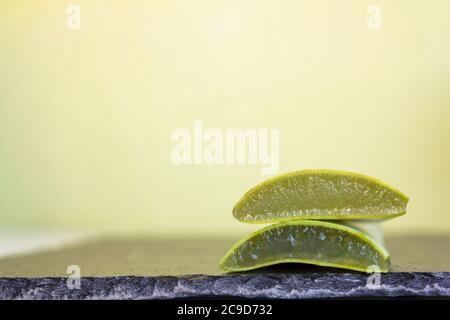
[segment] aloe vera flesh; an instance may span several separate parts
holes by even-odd
[[[334,223],[319,221],[296,220],[274,224],[253,233],[240,241],[228,251],[220,263],[222,269],[226,271],[244,271],[280,263],[291,262],[304,263],[348,269],[366,272],[373,271],[373,266],[377,266],[381,272],[388,272],[390,264],[390,256],[384,247],[378,244],[364,233],[354,228]]]
[[[405,214],[407,204],[409,199],[404,194],[383,182],[370,177],[350,172],[327,170],[304,170],[285,174],[269,179],[249,190],[239,201],[233,209],[233,215],[240,221],[250,223],[261,223],[276,222],[297,219],[329,220],[358,219],[381,219],[390,218]]]

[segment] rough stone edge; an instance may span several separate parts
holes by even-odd
[[[202,275],[144,277],[136,276],[100,277],[81,277],[81,289],[68,289],[67,284],[67,278],[59,277],[25,278],[0,278],[0,299],[30,299],[43,300],[66,299],[160,299],[189,298],[218,298],[222,297],[251,298],[313,299],[318,298],[358,298],[381,297],[450,297],[450,272],[440,272],[426,273],[410,272],[381,274],[380,284],[376,285],[376,281],[371,281],[372,286],[367,284],[369,275],[354,273],[315,273],[293,274],[240,274],[216,276]]]

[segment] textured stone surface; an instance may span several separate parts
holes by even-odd
[[[201,276],[203,275],[152,277],[87,277],[81,279],[81,289],[69,290],[66,285],[66,278],[0,278],[0,299],[147,299],[207,297],[282,298],[288,299],[309,298],[344,298],[367,297],[450,297],[450,273],[392,273],[381,276],[380,287],[371,288],[367,286],[368,275],[356,273],[306,273],[302,274],[254,274],[219,276]]]
[[[357,272],[300,264],[286,264],[263,268],[240,274],[225,274],[218,269],[218,261],[236,239],[174,239],[118,238],[95,239],[67,247],[0,259],[0,299],[147,299],[193,297],[301,298],[360,297],[450,296],[450,236],[408,236],[388,237],[387,244],[392,256],[392,272],[381,275],[380,287],[373,289],[366,286],[369,275]],[[66,285],[67,269],[68,265],[78,265],[81,270],[81,290],[69,290]]]
[[[219,275],[223,274],[218,265],[220,259],[238,238],[209,238],[187,239],[135,237],[129,238],[122,238],[108,238],[88,239],[83,242],[64,247],[21,255],[5,257],[0,259],[0,277],[62,277],[67,276],[66,270],[68,265],[78,265],[81,269],[82,276],[124,276],[128,275],[145,276],[177,275],[196,274]],[[448,253],[450,246],[450,236],[411,235],[403,236],[387,237],[386,241],[387,247],[391,255],[391,271],[398,272],[450,272],[450,257]],[[274,273],[332,272],[339,272],[338,269],[321,268],[300,264],[296,264],[288,267],[279,267],[259,272]]]

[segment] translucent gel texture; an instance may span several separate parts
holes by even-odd
[[[315,222],[313,226],[307,221],[299,221],[295,222],[285,222],[277,224],[256,232],[240,242],[230,250],[221,262],[221,267],[227,271],[243,271],[284,262],[300,262],[344,268],[366,272],[369,266],[377,265],[383,273],[388,271],[390,263],[389,255],[385,249],[363,236],[361,232],[348,227],[334,228],[334,223]]]
[[[354,173],[324,170],[316,170],[314,171],[300,171],[279,176],[268,180],[258,185],[246,193],[236,205],[233,210],[233,214],[238,220],[255,223],[281,221],[294,218],[315,219],[347,219],[370,218],[387,218],[400,215],[405,213],[408,198],[400,192],[389,186],[375,179]]]

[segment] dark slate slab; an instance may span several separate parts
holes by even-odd
[[[0,259],[0,299],[152,299],[201,297],[284,298],[288,299],[309,298],[401,297],[450,297],[450,236],[411,236],[389,237],[386,241],[392,257],[392,272],[380,275],[380,285],[367,285],[370,275],[346,270],[312,266],[301,264],[285,264],[238,274],[225,274],[218,269],[218,261],[236,239],[174,239],[118,238],[95,239],[67,247]],[[78,265],[81,271],[81,289],[69,289],[66,284],[68,265]]]
[[[193,276],[141,277],[132,276],[110,277],[93,277],[81,278],[81,289],[68,289],[65,278],[0,278],[0,299],[158,299],[203,297],[214,298],[225,297],[254,298],[277,298],[292,299],[315,298],[350,298],[373,297],[450,297],[450,273],[392,273],[382,276],[379,287],[372,287],[367,285],[367,275],[348,273],[307,273],[303,274],[258,274],[223,276],[209,276],[197,275]]]

